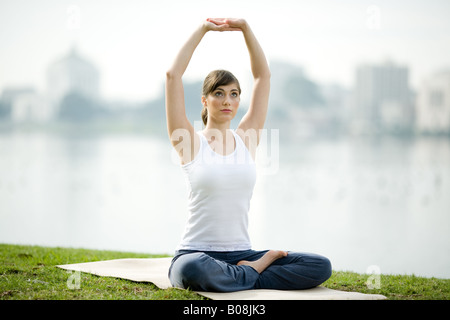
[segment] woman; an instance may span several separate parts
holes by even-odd
[[[275,250],[258,251],[252,250],[247,228],[249,205],[255,183],[256,173],[254,160],[256,147],[259,142],[259,131],[263,128],[267,113],[270,85],[270,72],[264,53],[247,22],[242,19],[220,19],[206,19],[195,31],[180,51],[166,75],[166,106],[168,133],[171,141],[180,156],[182,167],[188,181],[189,195],[189,218],[182,241],[178,247],[169,271],[169,278],[174,287],[188,288],[198,291],[212,291],[225,292],[260,288],[273,289],[303,289],[317,286],[329,278],[331,274],[331,265],[328,259],[319,255]],[[242,31],[249,52],[254,83],[249,109],[239,124],[237,130],[230,130],[230,122],[235,116],[239,106],[241,90],[237,79],[229,71],[217,70],[210,73],[204,81],[201,100],[203,105],[202,116],[205,128],[197,133],[186,117],[182,77],[196,48],[205,34],[210,31]]]

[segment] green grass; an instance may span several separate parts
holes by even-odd
[[[370,275],[364,274],[360,274],[352,272],[333,271],[332,277],[323,285],[332,289],[374,294],[380,294],[385,296],[390,300],[450,300],[450,279],[428,278],[411,275],[380,275],[379,288],[370,289],[366,283]]]
[[[101,277],[81,272],[80,289],[71,289],[66,283],[72,273],[57,267],[55,265],[124,258],[139,258],[162,257],[157,255],[95,250],[64,248],[50,248],[46,247],[0,244],[0,300],[7,300],[101,300],[201,300],[205,298],[191,291],[171,288],[163,290],[150,283],[132,281],[108,277]],[[427,278],[405,275],[381,275],[379,289],[369,289],[366,283],[370,275],[348,272],[334,271],[332,277],[322,285],[332,289],[368,293],[384,294],[388,299],[415,300],[450,300],[450,279]]]
[[[163,257],[157,255],[95,250],[64,248],[55,248],[0,244],[0,299],[29,300],[27,299],[64,300],[130,300],[137,299],[166,300],[170,299],[179,300],[187,299],[192,300],[205,298],[193,292],[172,288],[163,291],[149,282],[135,282],[122,279],[107,277],[100,277],[86,273],[81,273],[80,289],[70,289],[67,283],[72,273],[57,267],[56,265],[125,258],[144,258]]]

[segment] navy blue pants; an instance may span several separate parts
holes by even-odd
[[[250,250],[226,252],[181,250],[176,252],[169,270],[169,276],[172,286],[197,291],[203,291],[226,292],[255,289],[295,290],[316,287],[328,279],[332,272],[330,260],[318,254],[289,252],[287,256],[276,260],[260,274],[250,266],[244,265],[239,266],[235,265],[241,260],[254,261],[262,257],[267,251],[258,251]]]

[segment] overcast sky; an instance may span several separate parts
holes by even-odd
[[[269,1],[257,0],[166,0],[162,1],[144,0],[0,0],[0,90],[13,86],[33,86],[42,93],[46,88],[45,75],[47,65],[66,54],[75,43],[80,53],[97,65],[101,73],[101,93],[105,98],[139,101],[154,97],[161,91],[165,71],[170,65],[177,51],[202,19],[209,17],[242,17],[247,19],[264,49],[269,60],[286,60],[302,67],[313,80],[323,83],[339,83],[347,88],[353,84],[355,66],[360,63],[376,63],[389,59],[410,68],[412,85],[416,87],[423,78],[441,69],[450,68],[450,0],[405,1],[321,0],[312,1],[286,0]],[[198,48],[186,73],[187,79],[202,79],[212,69],[225,68],[244,78],[249,76],[249,60],[241,32],[208,33]]]

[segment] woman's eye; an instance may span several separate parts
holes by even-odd
[[[233,97],[237,97],[239,95],[237,93],[233,92],[232,95]]]
[[[215,96],[221,96],[222,94],[223,93],[219,91],[215,93]]]

